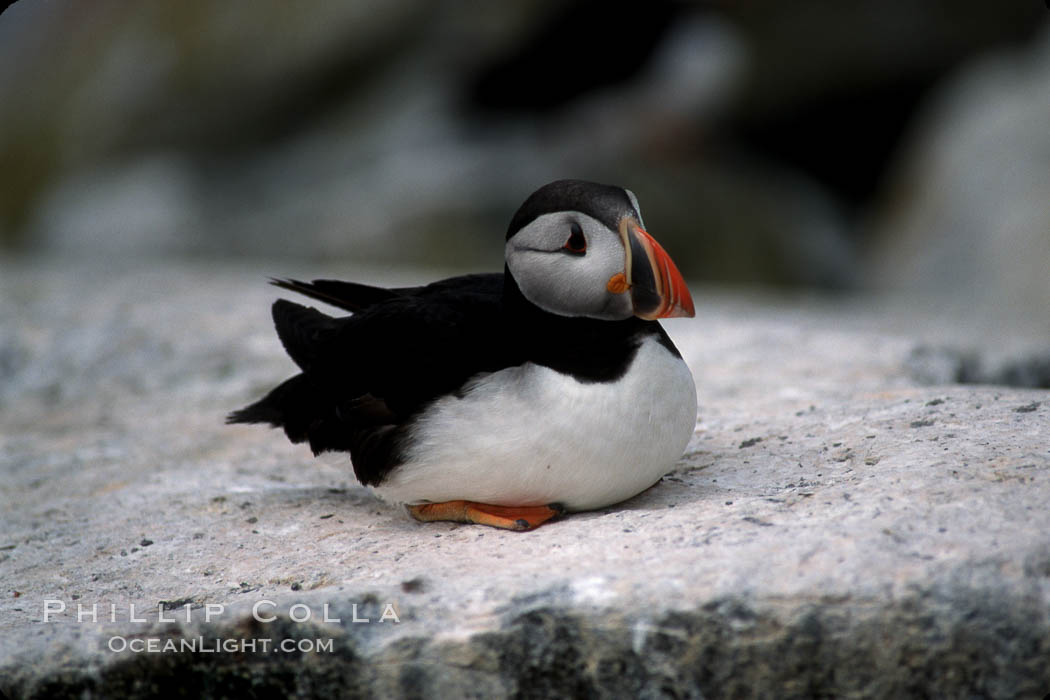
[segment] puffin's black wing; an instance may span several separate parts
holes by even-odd
[[[275,278],[270,280],[271,284],[312,298],[352,312],[356,312],[380,302],[394,298],[412,290],[383,288],[357,283],[322,279],[305,282],[293,279],[281,279]]]
[[[401,296],[431,296],[457,290],[478,291],[491,291],[497,295],[502,292],[503,276],[499,274],[474,274],[450,278],[421,287],[384,288],[359,283],[336,280],[318,279],[307,282],[291,279],[271,278],[270,283],[286,290],[293,291],[351,312],[357,312],[381,302]]]
[[[502,306],[503,274],[455,277],[423,287],[390,289],[320,280],[309,284],[285,279],[279,285],[345,308],[360,309],[353,316],[337,318],[282,299],[273,304],[273,318],[281,342],[302,373],[284,382],[261,400],[228,416],[228,423],[266,423],[283,428],[293,442],[308,441],[314,453],[331,450],[350,451],[358,479],[365,484],[376,484],[398,463],[405,430],[414,415],[439,396],[455,392],[469,377],[521,363],[512,345],[504,340]]]

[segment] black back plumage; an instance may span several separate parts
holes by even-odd
[[[282,344],[302,373],[284,382],[261,400],[228,416],[229,423],[266,423],[283,428],[292,442],[308,442],[315,454],[329,450],[350,451],[358,479],[366,484],[375,483],[397,463],[406,420],[437,396],[456,390],[471,375],[500,368],[500,334],[487,333],[498,321],[502,274],[464,276],[421,287],[390,290],[328,280],[306,283],[294,280],[279,280],[274,283],[356,312],[352,317],[334,318],[314,309],[280,299],[272,307],[273,320]]]

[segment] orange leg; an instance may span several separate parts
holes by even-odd
[[[436,521],[447,521],[482,524],[494,527],[519,531],[531,530],[552,518],[565,513],[565,508],[558,504],[538,506],[502,506],[460,500],[438,503],[431,503],[407,506],[409,513],[417,520],[425,522]]]

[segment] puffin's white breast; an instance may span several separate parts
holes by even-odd
[[[466,500],[499,505],[536,505],[559,503],[571,510],[595,509],[627,499],[654,484],[681,456],[695,428],[696,396],[692,377],[685,363],[650,336],[642,342],[626,374],[615,382],[582,383],[570,376],[530,363],[473,378],[457,396],[445,396],[431,405],[412,430],[403,464],[393,470],[375,491],[388,500],[410,503]]]

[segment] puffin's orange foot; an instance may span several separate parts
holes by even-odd
[[[559,504],[553,504],[541,506],[500,506],[460,500],[438,503],[431,503],[407,506],[409,513],[417,520],[425,522],[434,521],[447,521],[482,524],[494,527],[519,531],[531,530],[552,518],[565,513],[565,508]]]

